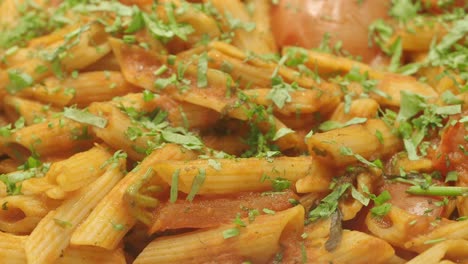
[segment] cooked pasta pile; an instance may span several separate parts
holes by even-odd
[[[330,41],[328,36],[314,49],[277,44],[271,26],[271,9],[278,8],[278,1],[260,0],[154,1],[32,0],[0,0],[0,263],[407,263],[451,263],[468,261],[468,98],[468,7],[455,1],[391,0],[390,16],[371,23],[369,38],[383,59],[371,66]]]

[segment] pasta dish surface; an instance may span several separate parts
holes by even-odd
[[[468,263],[468,2],[461,0],[119,0],[0,0],[0,263],[139,263],[386,263],[395,264]]]

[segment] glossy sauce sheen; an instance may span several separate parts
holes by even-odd
[[[284,191],[286,192],[268,194],[256,193],[245,193],[230,197],[198,198],[192,201],[178,200],[174,203],[167,202],[158,209],[155,214],[155,222],[152,227],[150,233],[162,230],[184,228],[200,228],[215,227],[221,224],[230,224],[237,214],[242,218],[247,217],[249,210],[257,210],[259,214],[264,214],[261,209],[266,208],[275,211],[281,211],[293,206],[288,200],[298,198],[292,191]]]

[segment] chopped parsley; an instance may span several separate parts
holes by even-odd
[[[267,180],[271,182],[273,191],[277,192],[281,192],[290,188],[291,184],[291,181],[288,180],[280,177],[273,179],[266,175],[263,175],[261,179],[261,182],[263,182]]]
[[[283,127],[276,131],[275,135],[273,136],[272,140],[274,140],[274,141],[287,135],[295,132],[295,131],[289,128],[285,127]]]
[[[180,170],[178,169],[173,173],[171,182],[170,193],[170,199],[169,199],[171,203],[175,203],[177,201],[178,195],[178,185]]]
[[[421,5],[420,1],[406,0],[392,0],[392,5],[389,14],[398,20],[404,22],[406,22],[415,17],[421,9]]]
[[[121,231],[125,230],[125,225],[121,224],[117,224],[113,222],[111,222],[113,229],[117,231]]]
[[[31,178],[37,178],[42,177],[46,174],[50,167],[50,163],[43,163],[33,157],[29,157],[26,163],[20,166],[18,171],[7,174],[1,174],[0,179],[6,186],[6,190],[8,195],[21,195],[21,182]]]
[[[419,159],[418,148],[424,140],[425,136],[429,133],[431,129],[439,128],[443,127],[443,119],[449,116],[461,113],[461,104],[444,106],[440,106],[428,103],[426,98],[410,92],[402,91],[401,94],[401,104],[397,119],[400,123],[398,129],[399,135],[403,138],[404,146],[408,154],[408,158],[411,160],[415,160]]]
[[[369,161],[366,159],[361,155],[353,152],[351,148],[345,146],[341,146],[339,150],[341,155],[350,156],[352,156],[357,160],[366,165],[370,167],[380,168],[384,168],[383,167],[381,160],[379,159],[374,160],[373,162]]]
[[[199,58],[197,70],[197,87],[202,88],[207,86],[208,84],[207,74],[208,66],[208,57],[206,51],[199,56]]]
[[[31,86],[34,82],[33,78],[29,75],[19,70],[8,70],[9,83],[7,84],[6,88],[9,93],[14,94],[26,88]]]
[[[276,213],[275,211],[267,208],[263,208],[262,211],[263,212],[266,214],[273,215]]]
[[[94,126],[100,128],[105,128],[107,124],[107,119],[95,115],[84,110],[80,110],[75,108],[65,108],[63,113],[64,117],[68,118],[77,122]]]
[[[73,226],[72,223],[71,223],[67,221],[62,220],[55,218],[53,218],[54,222],[58,225],[63,228],[71,228]]]
[[[198,171],[198,173],[193,180],[190,192],[189,193],[186,198],[186,200],[191,201],[193,201],[194,198],[199,191],[205,180],[206,176],[206,174],[205,169],[201,168],[199,168]]]
[[[371,197],[375,204],[374,208],[369,209],[373,216],[381,217],[387,215],[388,213],[391,209],[392,205],[391,203],[387,203],[391,198],[391,197],[390,193],[386,190],[379,195],[380,196],[371,195]]]
[[[331,121],[331,120],[323,122],[319,127],[319,130],[324,131],[324,132],[353,125],[365,123],[367,120],[367,118],[356,117],[344,123],[337,122],[335,121]]]
[[[458,179],[458,173],[455,171],[451,171],[447,173],[445,180],[446,184],[448,182],[456,182]]]
[[[351,187],[351,183],[345,183],[335,187],[333,191],[321,200],[319,205],[314,209],[309,212],[309,220],[314,221],[323,218],[327,218],[331,216],[331,215],[337,211],[338,205],[339,200],[343,194],[347,191],[347,189]]]
[[[114,168],[119,164],[120,160],[125,160],[127,157],[127,153],[121,150],[117,150],[113,155],[113,156],[106,160],[100,167],[100,169],[102,169],[108,166],[111,166],[111,168]]]
[[[227,239],[238,236],[240,233],[240,229],[236,227],[232,228],[231,228],[223,231],[223,238],[226,239]]]

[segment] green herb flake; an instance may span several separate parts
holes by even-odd
[[[351,191],[352,197],[358,201],[365,206],[367,206],[369,204],[370,200],[370,198],[366,197],[357,190],[356,188],[352,187]]]
[[[447,173],[445,180],[446,184],[448,182],[456,182],[458,179],[458,173],[455,171],[451,171]]]
[[[9,83],[7,84],[6,88],[9,93],[14,94],[32,85],[34,81],[32,77],[26,73],[22,72],[18,70],[8,70]]]
[[[53,218],[54,222],[58,225],[63,228],[71,228],[73,226],[72,223],[71,223],[67,221],[62,220],[55,218]]]
[[[321,200],[319,205],[314,209],[309,212],[309,217],[312,222],[321,218],[328,218],[337,210],[340,197],[345,193],[347,189],[351,187],[351,184],[347,183],[336,186],[333,191]]]
[[[158,76],[164,73],[169,70],[168,66],[167,65],[163,65],[161,66],[156,70],[154,71],[154,75],[157,76]]]
[[[175,203],[177,201],[178,195],[178,185],[179,179],[180,169],[177,169],[173,174],[172,176],[170,192],[170,201],[171,203]]]
[[[397,71],[400,65],[400,63],[402,55],[403,50],[402,45],[402,41],[401,37],[397,37],[399,38],[391,45],[390,49],[390,53],[392,54],[390,63],[389,68],[390,71],[395,72]]]
[[[206,177],[206,173],[205,169],[201,168],[198,169],[198,173],[195,177],[192,183],[191,189],[186,199],[187,200],[192,202],[195,196],[199,191],[204,182]]]
[[[377,205],[381,205],[390,200],[391,198],[391,197],[390,193],[386,190],[384,191],[378,196],[374,199],[374,201],[376,204]]]
[[[273,140],[275,141],[289,134],[294,133],[296,132],[290,128],[284,127],[277,130],[272,139]]]
[[[370,167],[379,168],[384,168],[381,166],[383,166],[381,162],[377,160],[373,162],[369,161],[359,154],[353,152],[351,148],[344,146],[343,146],[339,148],[341,156],[342,155],[348,156],[352,156],[357,160],[366,165]]]
[[[236,227],[232,228],[231,228],[223,231],[222,234],[224,239],[227,239],[238,236],[240,233],[240,229]]]
[[[404,0],[393,0],[392,5],[389,11],[389,14],[395,18],[403,22],[406,22],[413,18],[417,16],[419,11],[421,10],[421,5],[420,1]]]
[[[214,169],[218,171],[222,170],[221,169],[221,164],[218,160],[212,159],[208,159],[208,165],[212,167]]]
[[[207,75],[208,67],[208,56],[206,52],[204,52],[199,56],[197,72],[197,86],[198,88],[202,88],[207,87],[208,83]]]
[[[390,212],[392,205],[393,204],[388,203],[384,203],[384,204],[377,206],[374,207],[370,209],[370,213],[371,212],[373,216],[377,217],[381,217],[386,215]]]
[[[105,128],[107,124],[107,119],[95,115],[83,110],[81,110],[74,108],[65,108],[63,114],[66,118],[73,120],[77,122],[94,126],[100,128]]]
[[[152,101],[155,97],[155,94],[148,90],[144,90],[143,93],[143,100],[146,102]]]
[[[386,190],[385,190],[378,196],[372,199],[376,205],[372,208],[370,210],[373,216],[380,217],[387,215],[390,210],[391,210],[392,204],[386,202],[391,199],[391,197],[390,193]]]
[[[344,123],[337,122],[335,121],[331,121],[331,120],[323,122],[319,127],[320,130],[325,132],[328,131],[332,130],[349,126],[353,125],[360,124],[367,122],[367,118],[364,118],[356,117]]]
[[[263,208],[262,210],[265,214],[274,215],[276,212],[272,210],[267,208]]]
[[[125,225],[121,224],[116,224],[112,222],[111,222],[113,229],[117,231],[123,231],[125,229]]]
[[[446,104],[451,104],[449,105],[458,104],[462,104],[464,101],[460,99],[449,90],[445,90],[441,95],[442,101]]]
[[[248,218],[250,223],[252,223],[255,219],[256,217],[260,215],[260,212],[256,209],[251,209],[253,210],[249,210],[248,213]]]
[[[411,118],[417,114],[424,109],[424,106],[425,100],[422,96],[409,92],[405,91],[401,91],[401,103],[400,110],[398,114],[397,120],[401,121],[405,121]]]
[[[169,143],[173,143],[181,145],[186,148],[189,149],[201,149],[203,146],[203,142],[197,137],[196,136],[189,133],[184,134],[182,133],[178,133],[171,131],[167,130],[163,130],[162,132],[161,130],[161,135],[164,140]]]
[[[277,192],[281,192],[290,188],[291,184],[291,181],[288,180],[280,177],[275,178],[277,179],[271,179],[273,191]]]
[[[134,33],[138,31],[143,28],[144,28],[145,24],[145,21],[144,21],[142,12],[139,10],[137,6],[133,6],[133,12],[132,17],[130,23],[127,28],[124,32],[130,34]]]
[[[240,227],[246,227],[246,223],[240,218],[240,214],[238,214],[240,213],[236,214],[236,218],[234,219],[233,223]]]
[[[448,239],[444,238],[439,238],[437,239],[433,239],[425,241],[423,244],[427,245],[430,244],[434,244],[442,242]]]
[[[378,130],[376,130],[375,135],[378,140],[381,144],[384,144],[384,140],[382,132]]]

